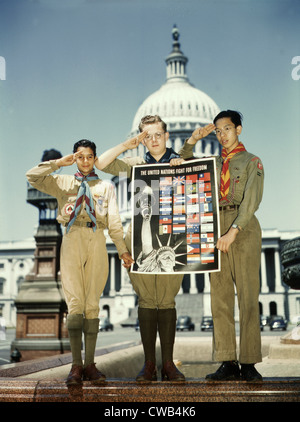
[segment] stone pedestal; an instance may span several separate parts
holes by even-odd
[[[269,354],[269,359],[285,359],[289,360],[290,359],[295,360],[293,359],[299,360],[299,366],[300,364],[300,326],[296,326],[291,332],[280,338],[280,342],[275,344],[270,345]]]
[[[32,272],[28,274],[25,280],[22,284],[15,302],[17,309],[17,315],[16,338],[11,347],[12,351],[17,348],[22,356],[20,361],[54,355],[70,351],[68,336],[66,325],[66,316],[67,310],[63,295],[59,273],[59,258],[61,239],[60,228],[55,220],[51,221],[47,220],[47,224],[40,224],[36,238],[36,247],[34,265]]]
[[[59,270],[60,260],[60,250],[62,235],[60,224],[56,221],[57,205],[57,199],[39,191],[28,184],[27,195],[27,202],[39,209],[39,226],[35,236],[36,246],[34,257],[34,265],[32,271],[26,276],[25,280],[21,285],[15,303],[17,310],[16,339],[11,344],[12,353],[17,349],[21,354],[21,361],[60,354],[70,351],[70,347],[66,323],[67,309],[62,290]],[[42,161],[62,157],[58,150],[45,151]]]

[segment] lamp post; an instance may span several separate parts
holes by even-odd
[[[66,317],[67,309],[62,290],[59,270],[60,250],[62,235],[60,224],[56,221],[57,205],[57,199],[37,190],[28,184],[27,193],[27,202],[39,209],[39,225],[35,235],[36,245],[33,268],[21,285],[15,303],[17,310],[16,338],[11,345],[11,350],[17,349],[20,353],[23,360],[31,359],[59,354],[71,351],[66,326]],[[55,150],[44,151],[42,162],[51,159],[60,158],[61,154]]]

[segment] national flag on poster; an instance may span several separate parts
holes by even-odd
[[[183,185],[185,184],[185,176],[179,176],[177,177],[173,177],[173,184],[174,186]]]
[[[204,187],[204,191],[211,191],[211,183],[205,183]]]
[[[187,203],[188,204],[198,203],[199,199],[197,192],[196,194],[187,195],[186,197]]]
[[[213,213],[201,213],[200,219],[201,217],[201,221],[202,225],[204,223],[213,222]]]
[[[173,223],[176,224],[185,224],[186,220],[186,216],[184,215],[173,215]]]
[[[160,197],[160,203],[163,204],[167,203],[168,204],[169,202],[169,205],[172,201],[172,196],[164,196],[164,195]]]
[[[189,194],[193,194],[197,193],[197,185],[195,184],[187,184],[186,187],[186,194],[189,195]]]
[[[187,264],[195,264],[200,263],[200,254],[190,254],[192,255],[187,255]]]
[[[173,233],[184,233],[186,228],[186,225],[184,224],[173,224]]]
[[[185,205],[174,205],[173,210],[173,214],[178,214],[180,215],[185,214]]]
[[[211,212],[213,211],[212,207],[212,203],[207,203],[203,202],[205,203],[200,202],[200,213],[204,213]]]
[[[160,225],[159,228],[159,235],[167,234],[171,234],[172,230],[172,226],[170,225]]]
[[[189,254],[193,254],[197,253],[198,254],[200,253],[200,249],[199,244],[195,244],[191,245],[192,244],[187,244],[187,253]]]
[[[200,173],[199,176],[199,180],[204,181],[210,181],[210,173],[208,172],[204,173]]]
[[[172,207],[165,206],[161,206],[159,209],[159,213],[162,214],[171,214],[172,212]]]
[[[187,233],[199,233],[199,228],[200,228],[199,224],[187,224]]]
[[[160,186],[171,185],[172,185],[172,178],[170,175],[169,177],[167,176],[165,177],[160,177]]]
[[[207,224],[202,224],[201,227],[201,233],[210,232],[214,231],[213,230],[213,224],[209,223],[205,223]]]
[[[186,184],[196,184],[197,182],[197,174],[193,174],[191,175],[187,175],[186,178]]]
[[[172,186],[170,185],[163,185],[161,186],[160,187],[160,195],[169,196],[172,194]]]
[[[198,233],[188,233],[186,237],[187,244],[192,244],[196,243],[199,244],[200,242],[200,237]]]
[[[187,218],[186,220],[187,224],[192,224],[197,223],[199,224],[200,222],[199,213],[196,213],[192,214],[187,214]]]
[[[205,242],[212,243],[214,242],[214,234],[212,233],[202,233],[201,236],[201,242]]]
[[[173,198],[173,203],[177,205],[179,204],[183,204],[185,203],[185,199],[184,195],[174,195]]]
[[[214,244],[212,243],[203,243],[205,244],[201,244],[201,253],[213,253],[214,251]]]
[[[159,221],[159,225],[167,224],[171,224],[172,222],[172,216],[160,216]]]
[[[205,254],[207,255],[202,255],[201,258],[201,263],[210,263],[214,262],[214,254]]]
[[[189,214],[199,213],[199,204],[188,204],[186,207],[186,213]]]
[[[177,186],[173,186],[173,189],[174,195],[183,195],[185,192],[185,185],[175,185]]]
[[[211,202],[212,200],[212,196],[211,192],[207,192],[203,195],[205,196],[205,201],[207,202]]]
[[[198,184],[198,191],[199,193],[204,192],[205,183],[200,180]]]

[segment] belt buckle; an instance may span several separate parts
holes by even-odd
[[[92,228],[92,222],[87,222],[86,225],[87,227]]]

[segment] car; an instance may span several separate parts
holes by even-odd
[[[270,326],[270,330],[278,329],[285,330],[287,329],[287,323],[288,323],[286,319],[285,319],[281,316],[273,316],[269,324]]]
[[[271,318],[271,317],[263,315],[260,315],[260,330],[263,331],[264,331],[264,328],[269,325]]]
[[[261,315],[260,318],[260,330],[263,331],[264,331],[264,327],[265,323],[264,325],[265,322],[263,318],[262,317]]]
[[[191,317],[187,316],[179,316],[177,320],[176,329],[178,331],[182,331],[186,330],[190,331],[194,331],[195,327],[194,323],[192,322]]]
[[[113,324],[110,323],[109,318],[100,318],[99,327],[99,331],[109,331],[109,330],[113,331]]]
[[[269,316],[261,315],[260,314],[261,325],[265,326],[269,325],[270,319],[270,317]]]
[[[213,328],[213,318],[210,316],[203,316],[202,319],[200,327],[201,331],[210,330],[214,329]]]

